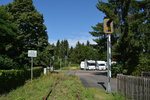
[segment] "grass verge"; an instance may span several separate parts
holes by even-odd
[[[41,77],[32,81],[32,83],[29,81],[27,81],[25,85],[21,87],[17,88],[19,89],[14,90],[7,94],[3,95],[0,96],[0,100],[42,100],[42,99],[48,92],[51,88],[53,90],[48,99],[49,100],[126,100],[121,98],[123,97],[115,93],[111,94],[106,94],[104,90],[99,89],[95,88],[84,88],[80,80],[77,76],[71,75],[67,75],[60,73],[62,74],[50,74],[45,76],[41,76]],[[58,84],[54,87],[52,87],[53,85],[57,80],[58,82]]]
[[[78,66],[67,66],[69,67],[63,67],[59,69],[61,70],[80,70],[80,67]]]

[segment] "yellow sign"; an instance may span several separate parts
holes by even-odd
[[[113,33],[113,21],[110,19],[106,18],[105,20],[104,18],[104,27],[103,25],[104,29],[104,33]]]

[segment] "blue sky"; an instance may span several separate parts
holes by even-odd
[[[97,24],[98,22],[102,22],[104,17],[104,14],[97,9],[96,6],[98,0],[33,0],[35,7],[41,14],[43,14],[45,20],[44,24],[46,25],[50,43],[56,43],[57,40],[64,40],[64,39],[68,40],[70,45],[73,46],[75,46],[76,42],[79,41],[82,43],[84,42],[84,43],[88,40],[93,44],[94,42],[92,41],[93,37],[87,32],[92,31],[91,25],[92,26],[93,26]],[[13,0],[0,0],[0,5],[4,5],[13,2]]]

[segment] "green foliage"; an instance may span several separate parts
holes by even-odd
[[[115,97],[111,100],[127,100],[125,97],[120,94],[116,93],[112,93],[112,95]]]
[[[12,49],[18,52],[16,53],[19,55],[15,55],[16,57],[14,58],[16,62],[17,62],[22,66],[24,66],[30,63],[28,62],[30,61],[27,56],[27,51],[30,50],[37,50],[40,56],[39,57],[37,60],[38,65],[43,65],[43,66],[47,65],[47,61],[44,62],[44,61],[41,55],[46,53],[48,51],[44,51],[48,45],[48,36],[46,30],[46,26],[42,23],[44,23],[43,15],[38,12],[35,8],[33,4],[32,0],[14,0],[14,2],[10,4],[7,5],[5,9],[9,12],[12,17],[11,21],[17,25],[18,27],[18,32],[19,34],[17,35],[15,48],[17,49]]]
[[[141,75],[141,72],[150,72],[150,57],[147,53],[147,55],[141,55],[139,62],[140,62],[133,73],[132,74],[132,75],[139,76]]]
[[[75,48],[72,48],[71,55],[70,53],[69,57],[72,63],[75,63],[80,64],[80,62],[86,60],[84,59],[88,59],[97,60],[99,58],[98,53],[98,51],[91,46],[90,45],[88,46],[84,44],[82,44],[79,42],[78,41]]]
[[[59,69],[63,67],[65,67],[69,64],[67,62],[65,65],[65,62],[61,62],[61,63],[57,61],[55,61],[53,66],[54,66],[55,71],[56,70]]]
[[[0,93],[4,93],[10,91],[10,90],[15,88],[24,84],[26,80],[30,78],[31,71],[29,69],[27,70],[0,70]],[[34,77],[38,77],[40,76],[42,71],[43,71],[43,68],[39,67],[35,68],[33,70],[33,75]]]
[[[58,40],[55,47],[55,53],[54,51],[55,56],[58,60],[61,59],[63,61],[65,61],[65,57],[69,58],[68,57],[69,49],[69,44],[67,40],[58,41],[60,40]]]
[[[98,24],[95,25],[97,26],[92,26],[93,31],[89,32],[93,37],[95,37],[94,41],[98,44],[93,47],[96,49],[97,49],[101,60],[106,60],[106,56],[107,44],[107,40],[106,35],[103,31],[103,24],[102,23],[98,23]]]
[[[79,66],[81,65],[78,64],[69,64],[70,67]]]
[[[54,66],[57,68],[55,69],[59,68],[60,64],[59,65],[61,59],[62,64],[61,62],[61,65],[63,68],[64,66],[69,64],[70,63],[75,63],[79,64],[82,60],[89,59],[97,60],[99,58],[98,53],[98,51],[97,50],[93,48],[94,47],[90,45],[89,41],[88,40],[86,44],[82,43],[82,44],[79,42],[77,42],[76,46],[74,48],[72,47],[69,48],[69,45],[67,40],[63,40],[63,41],[58,40],[55,47],[54,53],[55,57],[55,61]]]
[[[112,64],[111,69],[112,73],[112,77],[116,77],[118,73],[119,74],[127,74],[127,70],[125,68],[124,70],[121,64]]]
[[[3,6],[0,6],[0,16],[1,14],[0,19],[0,41],[1,39],[0,46],[0,55],[6,55],[10,57],[14,57],[15,50],[13,50],[14,48],[14,43],[15,43],[18,30],[17,26],[12,21],[11,23],[12,16],[5,10]]]
[[[14,0],[13,3],[11,3],[5,6],[0,6],[0,41],[1,39],[0,48],[0,55],[4,55],[8,57],[6,57],[0,58],[1,60],[1,68],[6,69],[14,68],[16,69],[20,68],[16,66],[13,64],[17,63],[23,68],[27,67],[30,63],[30,59],[27,56],[27,52],[32,49],[37,50],[39,55],[35,62],[36,66],[37,65],[47,66],[49,61],[48,57],[50,57],[51,56],[48,49],[46,48],[49,48],[48,42],[48,38],[46,30],[46,26],[42,23],[44,23],[43,15],[38,12],[35,8],[33,4],[32,0]],[[3,64],[2,62],[3,60]]]
[[[60,62],[55,61],[54,64],[54,69],[56,70],[60,68]]]
[[[0,56],[0,69],[13,69],[17,68],[18,65],[13,61],[14,60],[6,56]]]
[[[136,70],[142,70],[138,67],[141,64],[140,59],[142,59],[140,55],[149,55],[150,53],[150,49],[149,47],[150,43],[147,41],[150,39],[150,35],[148,35],[149,31],[150,31],[148,27],[150,27],[150,19],[148,16],[150,15],[149,10],[149,4],[147,0],[140,1],[138,0],[109,0],[108,3],[101,1],[99,1],[96,7],[102,12],[107,16],[105,17],[112,19],[114,24],[114,32],[112,35],[112,57],[116,58],[117,60],[121,65],[122,69],[125,69],[125,73],[127,70],[127,74],[131,74],[132,73]],[[102,23],[98,23],[95,27],[92,27],[94,31],[89,33],[93,36],[98,38],[96,40],[96,42],[102,45],[98,45],[100,49],[99,50],[101,51],[98,52],[103,52],[102,54],[107,54],[103,51],[107,51],[106,50],[102,48],[105,46],[106,39],[105,33],[103,36],[103,27]],[[148,61],[146,65],[149,65]]]
[[[34,64],[38,66],[39,65],[45,67],[50,66],[50,60],[51,62],[52,63],[53,63],[53,59],[52,56],[54,56],[54,47],[49,44],[48,44],[46,48],[42,51],[36,51],[38,52],[38,56],[36,57],[34,61],[35,61]],[[52,65],[52,64],[51,64],[51,65]]]

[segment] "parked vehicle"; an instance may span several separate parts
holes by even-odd
[[[81,61],[80,65],[80,69],[83,70],[85,69],[85,61]]]
[[[80,69],[83,70],[95,70],[96,68],[96,61],[92,60],[84,60],[86,61],[81,61],[80,65]]]
[[[97,65],[96,63],[97,67],[96,66],[97,70],[106,70],[107,69],[107,65],[105,61],[96,61]]]
[[[80,69],[83,70],[107,70],[108,69],[107,66],[107,62],[106,61],[102,61],[88,60],[84,60],[86,61],[81,61],[80,65]],[[114,61],[112,61],[111,64],[118,64]]]
[[[88,60],[86,61],[87,63],[87,69],[90,70],[95,70],[96,68],[96,61],[92,60]]]

